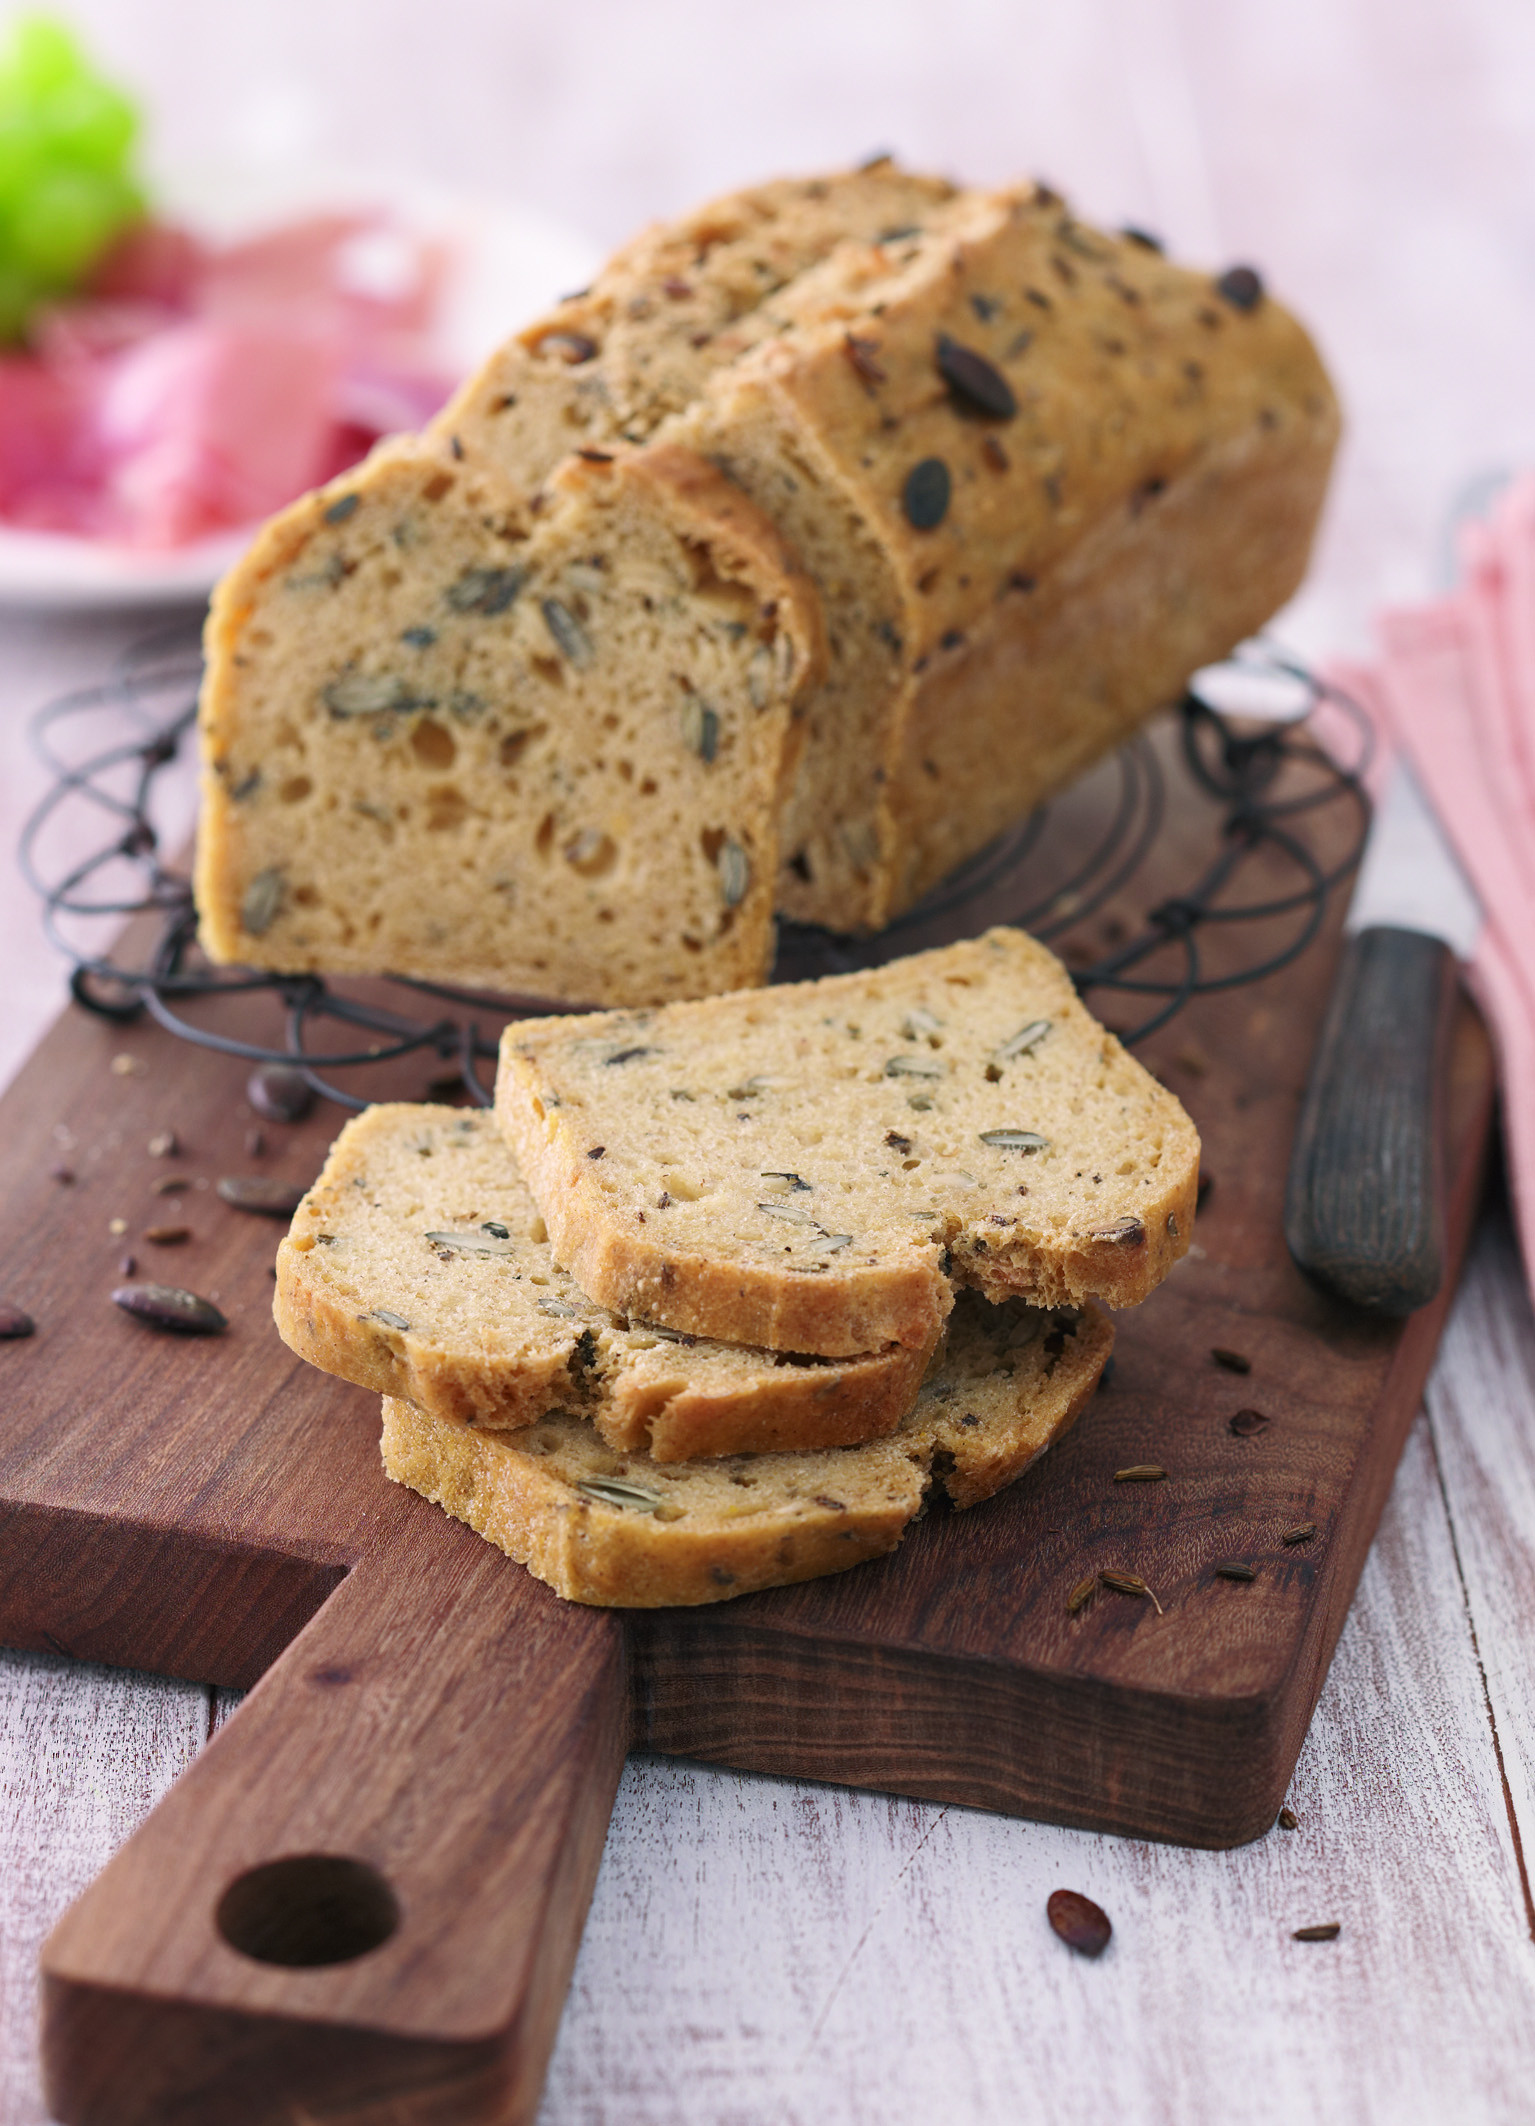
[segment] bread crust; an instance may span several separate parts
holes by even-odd
[[[936,653],[912,689],[887,787],[894,851],[888,908],[892,916],[915,903],[985,843],[1065,787],[1142,724],[1148,706],[1176,701],[1192,672],[1248,638],[1299,586],[1333,449],[1332,428],[1284,437],[1254,425],[1200,454],[1157,493],[1107,515],[1027,591],[1004,596],[967,634],[965,649]]]
[[[601,1606],[638,1607],[697,1605],[848,1569],[895,1548],[932,1487],[945,1490],[958,1508],[977,1504],[1013,1481],[1076,1421],[1095,1389],[1112,1347],[1112,1327],[1097,1308],[1060,1327],[1047,1314],[1021,1326],[1015,1309],[994,1320],[972,1296],[964,1302],[953,1346],[894,1438],[823,1454],[762,1456],[665,1474],[644,1457],[603,1458],[578,1420],[560,1417],[528,1433],[493,1435],[457,1427],[395,1399],[385,1399],[382,1449],[385,1472],[477,1530],[569,1600]],[[658,1501],[654,1512],[611,1502],[626,1491]]]

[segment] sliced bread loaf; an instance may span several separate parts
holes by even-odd
[[[647,440],[665,418],[691,405],[716,369],[736,359],[768,325],[759,321],[764,304],[844,242],[901,241],[956,194],[949,182],[900,170],[888,157],[862,169],[768,182],[711,201],[674,221],[646,228],[613,255],[589,288],[572,295],[507,341],[458,392],[432,424],[431,434],[498,468],[527,504],[563,457],[577,447],[611,449]]]
[[[802,555],[826,606],[829,665],[808,706],[808,737],[785,815],[780,910],[837,929],[876,928],[1176,695],[1192,670],[1224,654],[1289,598],[1304,571],[1337,437],[1337,400],[1307,334],[1248,271],[1217,277],[1170,263],[1145,238],[1090,229],[1046,186],[963,192],[883,163],[865,172],[759,187],[635,239],[586,291],[509,342],[435,424],[530,493],[572,440],[672,438],[708,454],[763,505]]]
[[[949,1310],[955,1285],[1050,1306],[1098,1297],[1118,1306],[1141,1301],[1187,1248],[1194,1212],[1200,1142],[1186,1111],[1080,1005],[1064,967],[1022,932],[1001,930],[865,972],[662,1009],[511,1023],[502,1039],[496,1110],[560,1259],[587,1294],[618,1311],[725,1340],[837,1356],[900,1342],[926,1349]]]
[[[1225,654],[1294,593],[1305,567],[1338,432],[1337,401],[1308,335],[1247,270],[1215,278],[1171,263],[1143,240],[1085,227],[1047,187],[960,194],[882,244],[845,243],[753,312],[736,362],[716,368],[692,406],[656,432],[708,454],[767,510],[799,552],[823,595],[830,651],[827,675],[808,706],[809,735],[785,820],[781,912],[841,929],[879,926],[1178,693],[1192,670]]]
[[[717,991],[764,978],[771,957],[779,802],[797,742],[792,710],[822,663],[818,602],[769,520],[709,464],[680,448],[565,463],[535,529],[525,537],[498,476],[398,443],[272,522],[216,594],[208,625],[208,674],[201,709],[205,762],[196,882],[202,941],[214,959],[296,970],[403,972],[535,996],[639,1002]]]
[[[1098,1381],[1112,1345],[1112,1327],[1095,1308],[1065,1319],[1011,1302],[998,1308],[968,1293],[955,1308],[947,1349],[897,1433],[887,1440],[815,1454],[773,1454],[672,1466],[612,1450],[582,1418],[560,1411],[515,1434],[466,1429],[393,1398],[384,1402],[383,1458],[386,1472],[474,1528],[568,1599],[597,1605],[640,1607],[698,1604],[839,1571],[895,1548],[934,1485],[961,1508],[979,1502],[1011,1482],[1074,1422]]]
[[[558,1406],[589,1420],[603,1443],[670,1462],[705,1456],[841,1446],[892,1433],[913,1403],[930,1354],[902,1346],[836,1363],[703,1340],[616,1316],[590,1302],[556,1262],[515,1162],[490,1114],[410,1104],[373,1106],[346,1125],[278,1250],[274,1316],[291,1349],[326,1372],[410,1402],[444,1419],[503,1431],[529,1426]]]

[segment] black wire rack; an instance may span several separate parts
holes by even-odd
[[[1077,988],[1103,1016],[1105,997],[1126,999],[1142,1016],[1120,1034],[1132,1046],[1165,1026],[1193,998],[1266,979],[1304,953],[1325,922],[1330,896],[1359,861],[1370,817],[1364,786],[1373,734],[1359,706],[1279,649],[1259,643],[1195,681],[1176,708],[1176,746],[1135,737],[1095,776],[1090,797],[1042,808],[998,839],[873,940],[784,924],[774,979],[791,979],[871,965],[1005,920],[1049,942],[1065,939]],[[329,1073],[370,1069],[417,1054],[438,1061],[434,1091],[491,1102],[479,1066],[493,1062],[500,1024],[548,1002],[486,995],[396,976],[384,985],[398,1009],[319,977],[213,967],[199,954],[190,879],[165,861],[153,813],[168,772],[191,753],[201,663],[195,639],[181,629],[135,644],[101,683],[52,700],[33,719],[33,744],[53,780],[21,834],[20,867],[41,901],[46,932],[71,965],[70,993],[83,1009],[124,1023],[148,1014],[174,1036],[254,1063],[296,1065],[316,1093],[353,1109],[368,1097],[334,1083]],[[1209,809],[1213,854],[1181,893],[1101,926],[1113,941],[1100,954],[1083,956],[1084,927],[1127,900],[1167,824],[1171,774],[1182,774]],[[254,993],[272,998],[273,1039],[251,1043],[197,1022],[199,1001]],[[102,829],[89,854],[52,870],[47,842],[78,806],[95,813]],[[1312,737],[1305,719],[1324,698],[1342,711],[1357,736],[1354,760],[1342,765]],[[1288,692],[1285,720],[1254,720],[1217,704],[1234,690]],[[136,964],[125,936],[95,949],[102,927],[136,916],[158,917],[149,949]],[[1348,826],[1326,860],[1314,844],[1321,814],[1344,807]],[[325,1022],[353,1037],[353,1046],[323,1044]],[[452,1008],[427,1017],[429,998]],[[70,846],[83,839],[71,818]]]

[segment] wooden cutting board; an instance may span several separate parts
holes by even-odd
[[[476,1537],[381,1476],[377,1400],[294,1361],[269,1321],[275,1224],[226,1208],[208,1183],[254,1170],[307,1181],[338,1121],[331,1108],[249,1150],[243,1066],[140,1024],[123,1030],[73,1010],[58,1022],[2,1104],[6,1197],[0,1294],[37,1317],[36,1337],[0,1346],[0,1641],[253,1690],[242,1708],[56,1929],[42,1960],[49,2101],[70,2126],[343,2120],[354,2126],[525,2121],[536,2108],[625,1750],[632,1746],[1206,1846],[1234,1845],[1264,1831],[1280,1805],[1439,1337],[1449,1293],[1403,1326],[1365,1320],[1310,1289],[1288,1262],[1279,1228],[1288,1146],[1334,959],[1335,921],[1321,941],[1264,985],[1200,999],[1146,1053],[1196,1114],[1212,1184],[1190,1257],[1146,1307],[1121,1320],[1116,1370],[1075,1431],[1005,1496],[965,1514],[934,1510],[893,1556],[835,1578],[696,1610],[620,1615],[568,1606]],[[1455,1030],[1446,1132],[1455,1269],[1474,1213],[1493,1099],[1489,1044],[1469,1005]],[[214,1296],[232,1323],[224,1337],[187,1341],[150,1331],[109,1303],[125,1250],[146,1274]],[[1123,912],[1187,885],[1214,821],[1186,792]],[[203,1008],[203,1023],[270,1041],[270,999]],[[1105,1567],[1141,1576],[1158,1602],[1103,1590],[1071,1615],[1070,1589]],[[1018,906],[1016,881],[946,919],[950,935]],[[391,1066],[380,1096],[421,1096],[428,1065]],[[142,1230],[168,1220],[192,1227],[185,1244],[157,1248]],[[1162,1463],[1166,1482],[1115,1485],[1117,1468]],[[179,1197],[151,1193],[172,1168],[190,1178]],[[1251,1361],[1241,1377],[1211,1359],[1217,1346]],[[147,1148],[167,1128],[181,1140],[173,1161]],[[1075,947],[1102,950],[1103,912]]]

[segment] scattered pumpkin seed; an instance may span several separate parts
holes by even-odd
[[[1132,1596],[1150,1599],[1159,1615],[1165,1614],[1155,1594],[1140,1576],[1116,1570],[1104,1570],[1099,1573],[1100,1584],[1117,1592]]]
[[[307,1075],[295,1066],[283,1064],[265,1064],[250,1073],[246,1086],[246,1097],[252,1107],[267,1120],[294,1124],[303,1119],[313,1107],[316,1095]]]
[[[150,1326],[181,1334],[213,1334],[222,1332],[228,1326],[226,1317],[212,1302],[188,1290],[155,1283],[134,1283],[115,1288],[110,1295],[113,1303]]]
[[[225,1203],[236,1209],[259,1215],[290,1219],[306,1193],[305,1186],[266,1176],[225,1176],[216,1181],[216,1193]]]
[[[1047,1900],[1047,1915],[1049,1924],[1063,1942],[1077,1953],[1094,1958],[1102,1954],[1112,1936],[1112,1925],[1103,1909],[1082,1893],[1058,1888]]]

